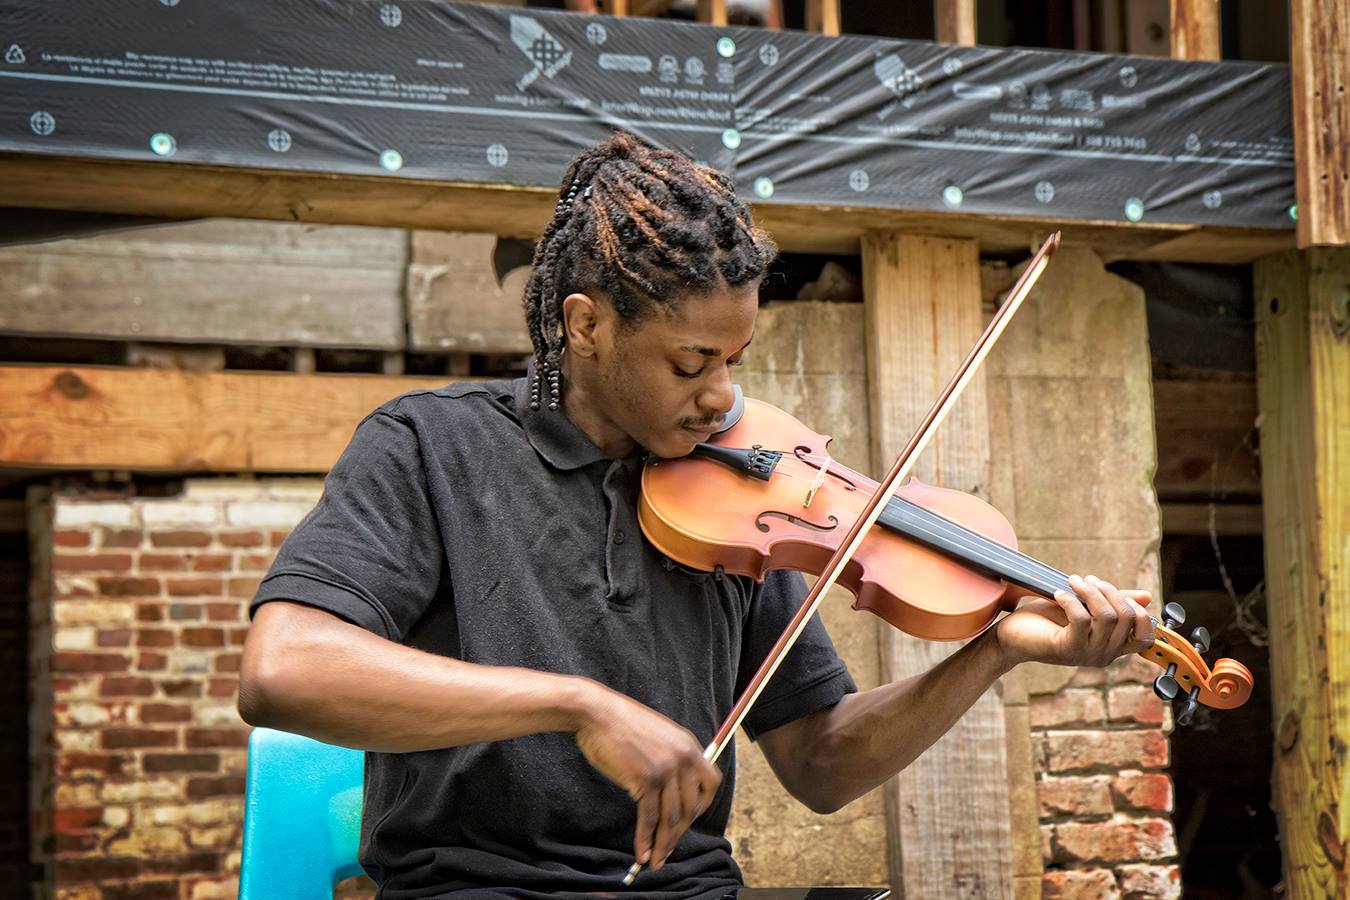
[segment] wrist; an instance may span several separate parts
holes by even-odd
[[[580,731],[601,717],[609,689],[594,680],[579,676],[565,676],[558,707],[562,713],[565,729],[574,734]]]
[[[1008,620],[1006,616],[997,621],[986,633],[988,639],[989,651],[1000,676],[1011,670],[1017,665],[1030,659],[1024,653],[1009,645],[1003,632],[1003,625]]]

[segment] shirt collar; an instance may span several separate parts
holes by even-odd
[[[545,402],[538,410],[531,409],[530,382],[535,370],[531,361],[526,377],[517,380],[514,395],[516,408],[529,442],[546,461],[556,468],[566,470],[576,469],[607,458],[601,449],[588,438],[561,410],[549,410]]]

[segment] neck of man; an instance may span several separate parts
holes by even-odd
[[[565,353],[562,362],[563,370],[561,412],[597,446],[609,459],[619,459],[629,456],[637,447],[637,442],[612,420],[596,402],[599,393],[591,387],[593,373],[588,366],[578,365],[577,361]]]

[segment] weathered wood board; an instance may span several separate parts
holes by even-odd
[[[80,239],[0,248],[0,333],[144,340],[400,350],[405,346],[402,290],[408,238],[405,231],[362,227],[315,227],[292,223],[215,220],[142,229]]]

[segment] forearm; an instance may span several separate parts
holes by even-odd
[[[319,611],[290,604],[267,603],[259,610],[244,650],[240,686],[239,712],[251,724],[288,730],[328,742],[365,750],[409,752],[504,739],[545,731],[576,731],[603,688],[584,679],[517,668],[476,665],[399,645]]]
[[[796,796],[818,811],[834,811],[894,776],[939,739],[1011,665],[992,628],[927,672],[843,698],[839,703],[810,722],[809,742],[794,753],[798,771],[789,776]]]

